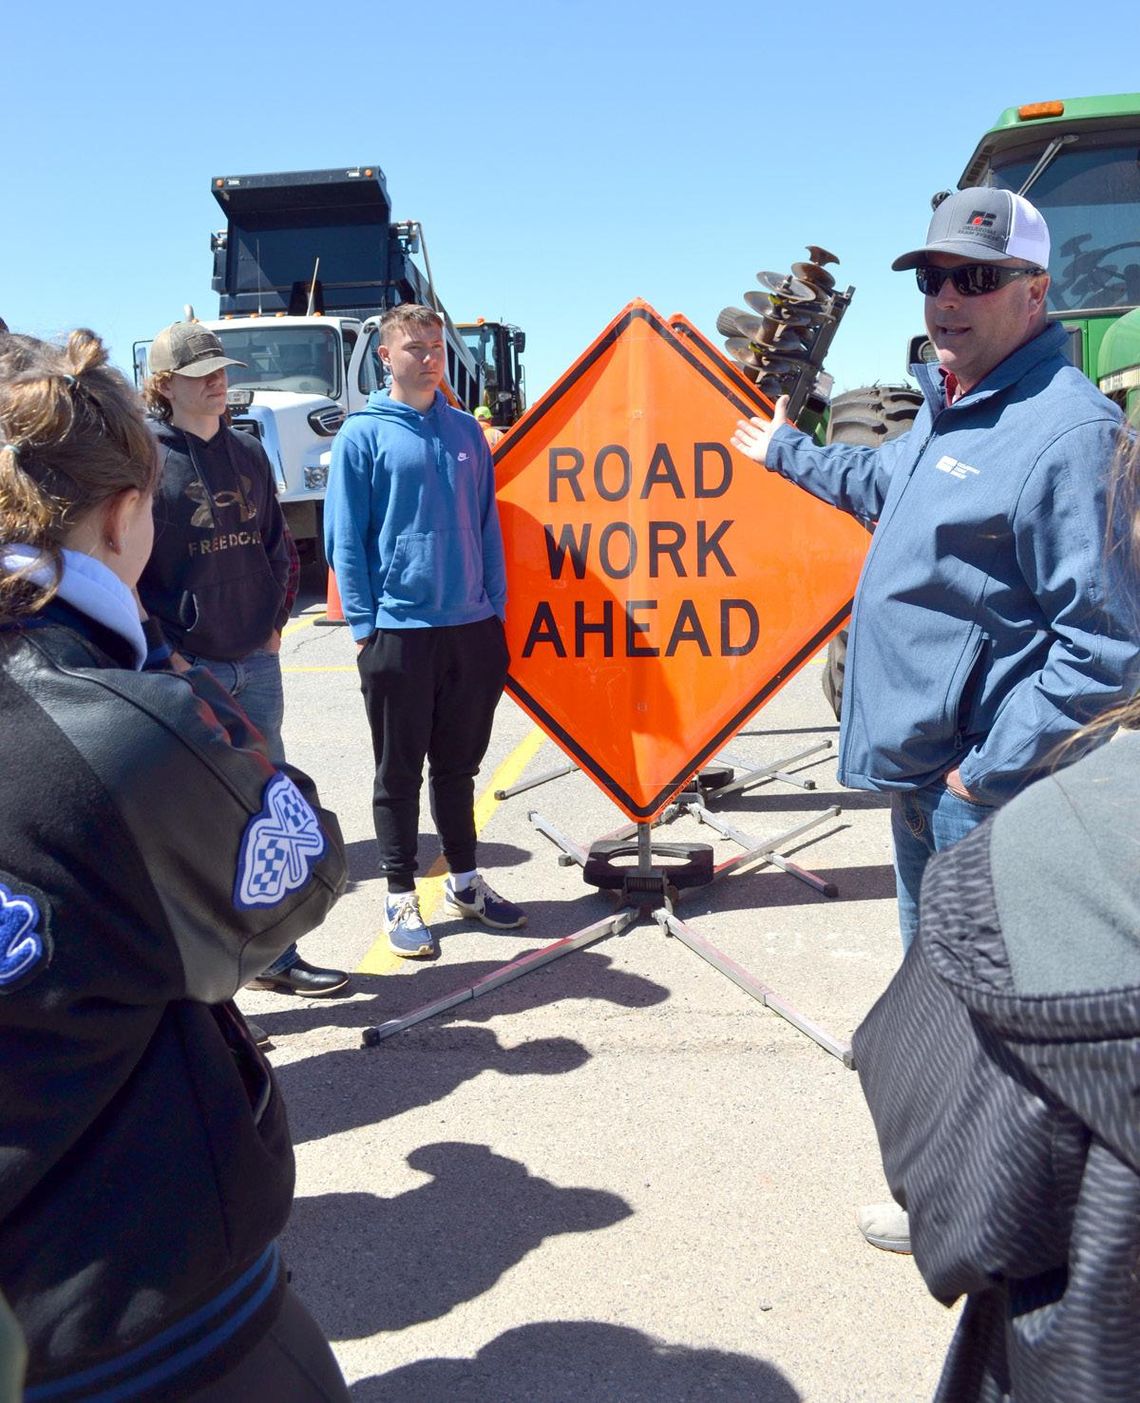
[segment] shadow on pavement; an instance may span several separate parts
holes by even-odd
[[[783,849],[783,854],[825,881],[833,882],[838,889],[838,897],[829,897],[772,865],[729,875],[699,892],[707,894],[699,908],[695,899],[689,906],[690,911],[760,911],[804,905],[823,904],[839,905],[845,902],[895,899],[897,894],[894,868],[889,864],[837,867],[816,867],[811,860],[810,844],[801,849],[791,847]],[[683,903],[677,913],[683,919],[687,913]]]
[[[445,1142],[422,1146],[406,1159],[411,1168],[432,1176],[430,1182],[390,1198],[362,1193],[330,1194],[296,1200],[282,1246],[300,1295],[311,1302],[320,1302],[320,1323],[331,1340],[358,1339],[440,1318],[461,1303],[474,1300],[550,1236],[601,1230],[630,1217],[632,1210],[621,1197],[603,1190],[561,1187],[531,1174],[523,1163],[495,1153],[485,1145]],[[412,1396],[396,1391],[392,1399]],[[483,1398],[501,1397],[493,1390]]]
[[[494,961],[418,963],[414,973],[385,976],[353,974],[354,992],[375,994],[374,999],[298,1000],[291,996],[281,996],[280,1010],[261,1007],[251,1015],[272,1037],[324,1027],[361,1028],[406,1015],[418,1007],[464,987],[571,931],[568,927],[554,935],[529,941],[525,949],[504,943],[503,959]],[[505,1011],[520,1012],[567,999],[599,999],[627,1008],[647,1007],[669,999],[670,989],[642,976],[614,967],[611,957],[597,950],[579,950],[482,998],[467,1001],[433,1020],[432,1027],[456,1018],[466,1023],[486,1019]],[[435,927],[447,946],[446,925]],[[397,1040],[412,1036],[403,1032]]]
[[[499,877],[505,877],[504,885],[509,885],[512,873],[534,859],[534,854],[526,849],[510,844],[481,841],[478,848],[479,868],[494,886]],[[367,882],[381,880],[379,873],[376,841],[372,837],[348,842],[345,847],[350,883],[355,887]],[[441,855],[438,838],[434,832],[420,834],[417,855],[420,876],[427,873]],[[522,901],[525,894],[517,891],[503,891],[503,895]]]
[[[354,1403],[505,1403],[798,1403],[801,1395],[778,1369],[763,1360],[713,1349],[700,1349],[664,1343],[631,1328],[588,1321],[556,1321],[524,1325],[492,1339],[475,1358],[429,1358],[353,1384],[350,1391]]]
[[[818,788],[810,791],[791,789],[776,782],[760,785],[750,790],[732,794],[722,803],[714,799],[709,805],[711,810],[731,820],[731,814],[804,813],[809,816],[814,812],[821,812],[834,805],[845,811],[882,809],[889,810],[890,801],[888,794],[862,790]]]
[[[288,1108],[292,1137],[295,1144],[319,1140],[354,1128],[377,1124],[414,1108],[440,1102],[458,1087],[486,1071],[509,1075],[557,1075],[581,1068],[591,1057],[585,1048],[573,1039],[559,1037],[533,1038],[513,1048],[503,1048],[491,1030],[471,1027],[448,1028],[430,1024],[415,1036],[404,1034],[374,1050],[343,1050],[321,1053],[273,1069]]]

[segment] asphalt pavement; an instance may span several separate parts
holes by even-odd
[[[284,640],[287,751],[339,815],[348,846],[352,884],[323,927],[301,943],[307,960],[355,970],[351,997],[317,1002],[246,990],[239,1003],[269,1033],[297,1147],[297,1198],[283,1244],[295,1286],[328,1334],[359,1403],[627,1403],[720,1400],[744,1403],[917,1403],[931,1396],[955,1316],[929,1297],[911,1259],[867,1247],[853,1223],[856,1205],[885,1197],[873,1130],[854,1073],[826,1047],[753,997],[649,916],[368,1048],[362,1030],[383,1025],[614,914],[614,898],[587,884],[533,817],[584,847],[624,825],[622,814],[577,770],[498,801],[494,793],[565,767],[565,756],[507,699],[476,787],[481,866],[494,887],[529,911],[525,930],[499,934],[442,913],[439,852],[425,797],[421,825],[422,909],[441,941],[437,961],[400,961],[385,948],[370,810],[372,758],[348,630],[320,625],[322,601],[303,596]],[[761,843],[819,819],[780,850],[817,882],[759,863],[682,894],[675,915],[841,1052],[899,960],[887,811],[879,796],[841,790],[835,780],[836,725],[820,689],[821,659],[814,660],[761,710],[726,750],[735,777],[820,746],[781,777],[706,803],[721,823]],[[711,841],[718,865],[744,848],[685,813],[657,832],[668,842]]]

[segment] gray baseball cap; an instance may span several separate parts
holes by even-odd
[[[1008,190],[994,187],[971,187],[952,194],[938,205],[932,216],[925,246],[897,257],[891,266],[896,271],[918,267],[926,262],[930,254],[941,253],[966,257],[978,262],[1022,261],[1046,269],[1051,249],[1049,232],[1043,216],[1027,199]]]
[[[223,347],[217,335],[196,322],[178,321],[165,328],[156,335],[148,351],[148,363],[151,373],[170,372],[197,378],[206,376],[219,369],[233,365],[245,366],[246,363],[225,356]]]

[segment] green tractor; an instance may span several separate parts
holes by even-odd
[[[1135,421],[1140,410],[1140,93],[1048,101],[1006,109],[981,140],[959,179],[958,188],[991,184],[1025,195],[1044,215],[1051,233],[1049,316],[1068,330],[1071,360]],[[918,338],[913,348],[921,354],[926,338]]]
[[[1025,195],[1044,215],[1051,233],[1049,317],[1067,329],[1070,359],[1135,423],[1140,425],[1140,93],[1040,102],[1006,109],[981,139],[958,181],[958,188],[995,185]],[[797,393],[806,412],[798,423],[820,441],[875,445],[905,430],[916,415],[921,396],[910,385],[875,385],[831,397],[824,413],[821,404],[828,387],[820,355],[810,344],[799,368],[776,365],[783,377],[771,375],[765,345],[741,341],[738,316],[737,335],[725,345],[767,393]],[[830,644],[823,685],[838,717],[846,639],[843,632]],[[937,358],[924,334],[910,341],[907,363]],[[729,337],[733,309],[724,309],[717,327]],[[824,350],[834,334],[833,315]]]

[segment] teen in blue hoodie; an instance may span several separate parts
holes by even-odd
[[[446,360],[442,321],[433,310],[409,303],[387,312],[381,322],[379,356],[392,388],[372,394],[365,409],[348,417],[334,443],[325,506],[326,549],[354,641],[376,764],[373,807],[382,874],[387,878],[386,923],[390,946],[400,956],[435,955],[436,944],[420,913],[413,879],[417,863],[419,800],[424,761],[428,759],[431,808],[449,870],[444,902],[450,910],[499,929],[526,924],[523,911],[491,890],[476,869],[474,778],[486,749],[510,660],[502,623],[507,592],[491,455],[475,418],[450,406],[440,391]]]

